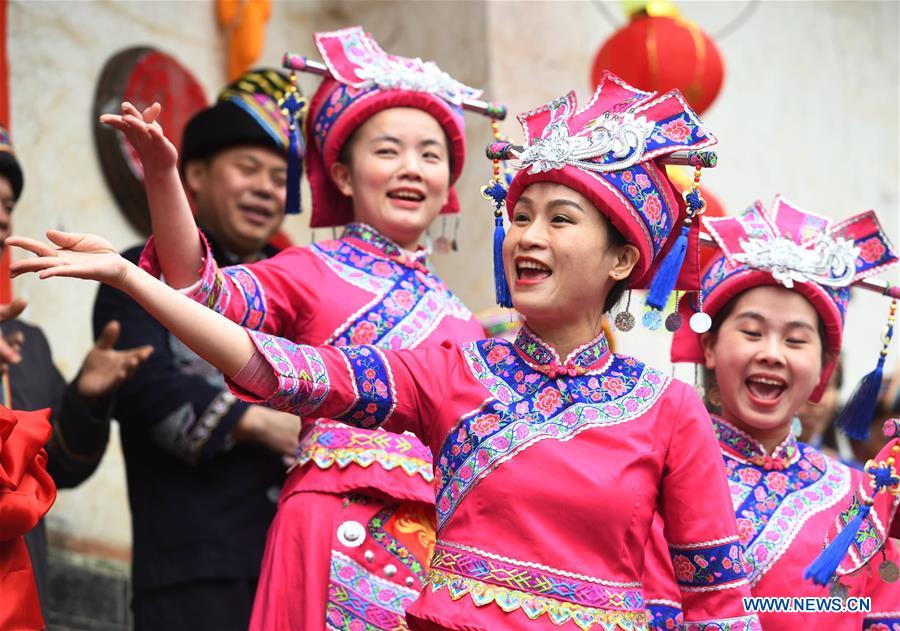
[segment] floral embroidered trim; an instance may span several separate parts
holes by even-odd
[[[373,428],[386,422],[396,407],[396,395],[394,382],[389,365],[379,349],[372,346],[351,346],[339,348],[348,361],[351,376],[355,385],[357,396],[356,400],[350,407],[335,418],[363,428]]]
[[[231,279],[241,292],[243,300],[243,311],[240,315],[240,325],[253,330],[258,330],[263,326],[266,315],[266,303],[265,290],[253,272],[246,266],[240,265],[223,268],[222,272],[225,276]]]
[[[302,466],[311,461],[323,470],[333,466],[345,468],[353,464],[366,468],[375,463],[389,471],[399,467],[409,476],[420,476],[429,483],[433,481],[432,457],[430,451],[413,436],[379,431],[364,430],[342,424],[320,421],[315,424],[314,428],[302,437],[298,453],[298,464]]]
[[[736,539],[731,542],[701,548],[694,546],[687,548],[668,547],[680,590],[689,592],[728,589],[747,583],[744,565],[742,545]]]
[[[669,378],[631,358],[614,356],[604,374],[574,377],[564,381],[550,379],[530,368],[506,340],[492,339],[464,345],[462,349],[470,371],[493,396],[484,407],[469,414],[447,435],[436,463],[435,482],[439,530],[443,526],[460,502],[477,483],[497,467],[538,442],[545,439],[568,440],[586,429],[626,422],[639,417],[651,407],[669,383]]]
[[[323,359],[314,347],[298,345],[283,339],[256,331],[248,331],[250,336],[258,350],[274,370],[278,380],[278,387],[275,393],[262,403],[267,406],[301,416],[311,416],[320,405],[330,390],[330,383]]]
[[[380,511],[368,521],[368,532],[373,539],[394,558],[401,563],[424,584],[427,579],[427,570],[412,551],[387,532],[384,528],[387,523],[397,511],[399,504],[391,504]],[[430,524],[429,529],[434,528]]]
[[[221,314],[225,313],[230,301],[230,292],[218,266],[213,257],[211,248],[205,239],[201,236],[205,245],[206,250],[199,282],[181,291],[193,300]]]
[[[862,631],[895,631],[900,628],[900,611],[891,612],[867,613],[863,622]]]
[[[537,620],[546,614],[550,623],[558,627],[572,622],[585,631],[597,625],[606,630],[617,628],[626,631],[642,631],[646,629],[647,617],[646,611],[603,610],[579,605],[519,590],[491,584],[445,572],[433,566],[429,574],[428,586],[434,594],[446,588],[451,598],[456,601],[467,594],[477,607],[489,605],[493,603],[507,613],[520,610],[532,620]]]
[[[373,299],[348,317],[324,343],[339,346],[371,344],[390,349],[413,348],[426,339],[447,316],[466,321],[473,315],[450,290],[432,273],[416,263],[411,267],[393,259],[386,259],[364,250],[348,241],[341,240],[318,243],[311,250],[340,278],[351,285],[376,295]],[[363,224],[353,224],[349,236],[390,252],[399,248]]]
[[[369,225],[362,222],[354,222],[346,225],[345,229],[341,236],[341,239],[353,238],[367,244],[381,251],[388,257],[400,257],[405,255],[404,251],[395,242],[378,231]]]
[[[650,619],[649,624],[649,628],[655,631],[668,631],[682,628],[683,620],[683,614],[679,604],[671,601],[659,599],[647,600],[647,609]]]
[[[739,455],[746,457],[748,461],[767,470],[783,470],[800,459],[800,452],[796,438],[793,434],[789,434],[773,451],[771,455],[767,454],[763,445],[748,434],[735,427],[720,417],[712,415],[715,431],[720,444],[728,446]]]
[[[554,349],[525,325],[520,328],[514,343],[516,348],[529,358],[538,366],[545,366],[555,363],[559,365],[574,366],[589,370],[601,359],[609,353],[608,343],[602,331],[595,339],[580,346],[570,353],[566,360],[562,361]]]
[[[529,565],[496,555],[484,553],[474,548],[458,546],[451,547],[438,540],[431,561],[431,568],[466,579],[471,579],[483,584],[519,591],[534,596],[540,596],[589,608],[605,610],[638,611],[644,608],[643,596],[639,585],[628,588],[603,584],[599,578],[589,581],[579,579],[573,574],[534,564]]]
[[[847,556],[837,569],[837,574],[843,576],[857,571],[872,559],[873,555],[881,549],[887,539],[884,525],[879,517],[878,512],[873,510],[868,515],[857,531]],[[860,497],[866,497],[870,494],[860,485],[851,499],[850,506],[835,515],[833,532],[839,532],[859,513],[861,506]]]
[[[684,631],[762,631],[762,627],[756,615],[750,615],[726,619],[702,621],[685,621],[683,628]]]
[[[756,584],[784,553],[807,521],[814,515],[833,506],[850,491],[851,475],[846,466],[825,458],[812,447],[800,445],[798,457],[783,470],[770,470],[737,456],[733,453],[758,448],[749,443],[745,434],[716,418],[712,421],[719,438],[736,515],[739,538],[744,547],[746,560],[750,565],[747,573],[751,586]]]
[[[416,591],[388,581],[368,572],[365,568],[337,550],[332,550],[326,614],[327,623],[338,629],[358,629],[368,631],[381,631],[385,629],[406,629],[405,611],[419,595]]]

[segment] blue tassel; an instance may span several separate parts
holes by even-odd
[[[852,544],[859,529],[869,513],[871,507],[867,504],[862,506],[856,516],[848,522],[837,536],[807,568],[804,572],[804,578],[813,581],[816,585],[827,586],[830,582],[841,561],[843,560]]]
[[[511,294],[505,272],[502,253],[502,248],[505,237],[505,233],[502,212],[495,212],[495,225],[493,247],[495,292],[497,305],[507,308],[512,308]]]
[[[301,184],[302,156],[303,152],[301,149],[302,141],[300,138],[300,133],[297,125],[292,125],[289,135],[289,143],[286,180],[286,187],[285,210],[287,214],[301,214]]]
[[[692,220],[703,208],[705,204],[698,190],[692,190],[684,197],[687,204],[687,217],[679,235],[666,257],[659,266],[651,284],[645,304],[658,311],[662,311],[666,307],[671,293],[675,287],[685,258],[688,241],[688,234],[692,224]]]
[[[875,369],[864,377],[858,385],[835,421],[836,425],[849,437],[858,440],[865,440],[869,437],[871,423],[874,417],[882,382],[885,355],[881,355]]]
[[[684,225],[675,243],[659,267],[653,279],[645,304],[659,311],[663,310],[668,303],[669,297],[676,284],[687,251],[689,225]]]

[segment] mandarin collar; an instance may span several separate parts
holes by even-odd
[[[542,339],[525,324],[520,328],[514,344],[517,349],[525,358],[531,362],[538,371],[546,374],[551,378],[564,375],[573,376],[584,374],[596,368],[609,354],[609,346],[603,331],[596,337],[575,349],[567,356],[565,360],[561,360],[556,350]]]
[[[398,262],[414,265],[424,265],[429,253],[428,249],[421,246],[414,252],[409,252],[402,249],[398,244],[369,225],[361,222],[354,222],[346,225],[341,239],[350,238],[368,245],[389,258]]]
[[[767,454],[765,448],[760,442],[717,415],[711,415],[715,431],[719,442],[727,446],[730,450],[767,470],[782,470],[797,460],[799,456],[798,442],[795,436],[791,433],[775,448],[771,454]]]

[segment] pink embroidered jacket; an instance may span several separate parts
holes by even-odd
[[[292,247],[265,261],[219,269],[207,253],[200,283],[186,291],[187,295],[246,327],[310,344],[339,346],[371,344],[388,349],[414,348],[447,340],[462,342],[483,337],[483,330],[460,300],[424,265],[424,252],[413,258],[375,230],[363,224],[349,224],[340,239],[320,242],[304,248]],[[304,418],[296,464],[281,497],[303,492],[339,494],[374,493],[394,501],[418,502],[427,507],[434,505],[432,454],[415,436],[351,426],[319,418],[313,409],[307,414],[296,410]],[[418,555],[397,542],[388,515],[380,513],[373,520],[363,519],[376,546],[377,562],[371,563],[362,556],[371,546],[355,548],[334,544],[329,574],[327,549],[307,554],[323,554],[323,571],[328,577],[328,619],[348,617],[377,629],[395,629],[403,625],[405,609],[413,600],[426,577],[427,555]],[[306,575],[304,590],[297,589],[295,607],[326,610],[326,604],[310,597],[311,592],[325,598],[326,588],[313,589],[308,585],[319,577]],[[158,275],[158,264],[151,239],[142,258],[142,267]],[[303,539],[303,545],[321,545],[317,538]],[[392,575],[384,576],[385,567],[397,568]],[[335,589],[343,597],[331,598]]]
[[[744,613],[740,598],[749,594],[724,472],[707,413],[691,388],[629,357],[609,353],[603,335],[576,350],[564,362],[525,326],[513,343],[498,339],[393,352],[370,346],[310,347],[251,330],[250,335],[278,383],[261,399],[231,383],[239,397],[306,416],[321,415],[366,428],[382,426],[414,432],[434,454],[438,536],[426,589],[406,614],[414,628],[481,629],[645,629],[646,617],[641,581],[645,547],[655,512],[664,516],[666,541],[673,554],[703,560],[679,585],[689,629],[759,629],[756,617]]]
[[[725,465],[731,497],[730,505],[736,513],[738,532],[749,564],[748,575],[753,595],[761,597],[829,597],[829,590],[803,579],[803,571],[822,551],[826,536],[833,537],[837,520],[849,521],[850,517],[840,512],[853,506],[858,510],[860,497],[871,493],[866,474],[827,457],[813,447],[800,443],[791,435],[769,457],[759,442],[722,419],[714,416],[713,423]],[[831,603],[834,611],[824,612],[811,603],[809,611],[759,612],[760,621],[766,631],[820,628],[852,631],[890,631],[900,627],[900,583],[882,581],[876,570],[878,559],[863,567],[886,540],[885,558],[900,562],[896,541],[888,539],[885,530],[900,498],[886,495],[880,497],[838,572],[851,597],[871,597],[871,611],[840,611],[840,598]],[[677,629],[681,606],[677,586],[681,579],[695,571],[692,559],[671,558],[665,553],[663,529],[657,525],[648,547],[645,580],[654,629]]]

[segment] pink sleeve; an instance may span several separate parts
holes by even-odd
[[[675,578],[668,547],[665,539],[663,522],[658,512],[654,517],[648,542],[645,548],[644,568],[642,579],[645,601],[650,619],[650,628],[656,630],[680,629],[683,621],[681,606],[681,592]]]
[[[319,347],[299,345],[282,338],[255,331],[247,331],[265,365],[260,367],[260,360],[252,358],[235,377],[228,380],[229,388],[242,400],[305,417],[315,416],[333,419],[352,425],[369,429],[389,423],[392,431],[413,431],[426,445],[437,408],[452,394],[448,390],[455,380],[447,378],[459,360],[458,349],[449,343],[412,350],[390,351],[371,346]]]
[[[673,382],[672,387],[681,387],[683,400],[676,416],[666,458],[660,503],[660,514],[663,520],[665,537],[682,603],[685,629],[689,631],[726,628],[760,629],[758,618],[744,611],[742,598],[750,596],[742,545],[739,540],[723,461],[708,413],[693,390],[680,382]]]
[[[275,334],[294,335],[291,326],[297,319],[298,312],[308,311],[302,280],[303,276],[297,268],[299,248],[292,248],[277,256],[254,263],[220,268],[213,257],[210,245],[201,230],[200,235],[205,252],[202,267],[199,271],[200,280],[192,286],[178,289],[187,296],[246,328]],[[157,277],[162,276],[152,235],[142,252],[139,264],[142,269]]]

